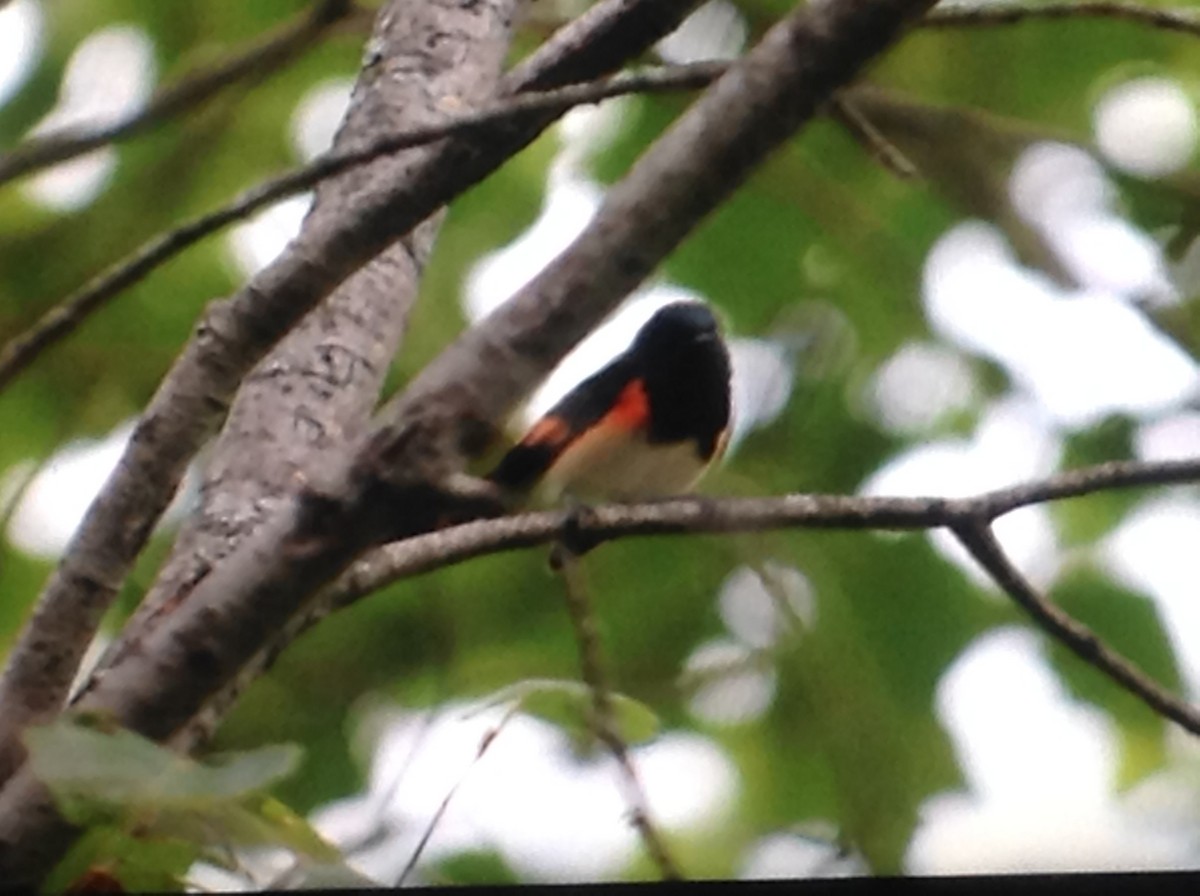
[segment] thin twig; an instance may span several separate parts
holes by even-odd
[[[515,702],[505,713],[497,724],[486,731],[471,762],[447,792],[426,827],[395,884],[397,888],[403,887],[419,861],[435,830],[448,809],[451,801],[476,765],[484,756],[504,728],[520,709],[520,702]]]
[[[257,40],[248,48],[207,68],[192,72],[157,92],[141,110],[113,124],[85,129],[75,126],[33,137],[0,157],[0,184],[136,135],[202,104],[226,88],[240,82],[261,80],[278,71],[319,40],[331,27],[347,18],[355,7],[351,0],[319,0],[310,9],[272,34]]]
[[[865,148],[870,155],[880,166],[900,180],[906,181],[917,180],[921,173],[909,158],[883,135],[844,93],[835,95],[829,105],[829,111],[832,118],[844,127],[851,136]]]
[[[1164,8],[1110,0],[1087,0],[1080,2],[1025,4],[993,4],[960,8],[954,5],[944,6],[926,16],[920,25],[930,28],[948,28],[970,26],[1005,26],[1040,20],[1049,20],[1099,18],[1129,21],[1161,29],[1200,36],[1200,18],[1191,10]]]
[[[450,136],[466,134],[535,113],[563,114],[573,107],[630,94],[692,90],[710,83],[725,67],[719,63],[655,68],[640,73],[512,97],[491,107],[440,123],[385,136],[356,151],[326,153],[309,163],[249,189],[223,207],[200,216],[148,242],[45,312],[36,323],[0,348],[0,391],[46,350],[73,331],[108,302],[196,242],[272,203],[313,188],[317,183],[396,151],[431,143]]]
[[[954,535],[1009,596],[1031,616],[1038,625],[1082,659],[1143,702],[1158,714],[1175,722],[1192,734],[1200,734],[1200,709],[1176,697],[1157,683],[1138,667],[1109,646],[1094,632],[1043,597],[1010,561],[999,544],[990,526],[984,519],[963,521],[952,528]]]
[[[609,683],[606,675],[600,636],[579,566],[579,558],[565,538],[554,544],[551,561],[563,579],[567,606],[579,648],[582,676],[592,695],[591,724],[598,738],[609,750],[618,764],[632,823],[639,835],[651,860],[655,864],[664,880],[681,880],[682,876],[651,816],[646,795],[628,749],[617,728]]]

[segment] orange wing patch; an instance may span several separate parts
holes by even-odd
[[[644,381],[640,379],[633,379],[621,391],[611,411],[605,415],[605,421],[615,423],[627,430],[637,430],[645,427],[649,421],[650,411],[649,399],[645,389]]]
[[[524,446],[537,446],[541,445],[558,446],[569,440],[571,436],[571,428],[567,421],[560,417],[549,415],[539,420],[529,431],[521,441]]]

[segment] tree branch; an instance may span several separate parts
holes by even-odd
[[[260,81],[284,67],[321,39],[332,27],[346,20],[356,10],[352,0],[317,0],[309,10],[271,35],[258,39],[249,47],[210,67],[189,73],[174,83],[157,91],[144,108],[117,123],[91,129],[73,127],[34,137],[0,156],[0,186],[12,180],[112,143],[127,139],[201,105],[226,88],[240,82]]]
[[[1200,460],[1149,462],[1112,462],[1060,473],[1050,477],[965,498],[952,499],[933,497],[899,498],[809,494],[739,498],[682,497],[644,503],[599,505],[574,518],[568,510],[542,510],[471,522],[386,545],[363,556],[330,586],[330,603],[339,609],[399,580],[489,554],[550,544],[564,539],[569,523],[591,544],[624,538],[689,533],[738,533],[791,528],[893,530],[904,531],[956,526],[974,520],[992,521],[1020,507],[1084,496],[1106,490],[1200,482]]]
[[[192,588],[282,503],[305,477],[362,436],[417,299],[420,278],[445,215],[437,212],[345,280],[270,351],[243,382],[206,465],[199,506],[183,526],[170,555],[101,668],[118,661],[159,614],[185,598]],[[517,0],[504,0],[490,17],[460,22],[430,7],[395,5],[381,15],[371,46],[388,51],[362,73],[336,137],[335,149],[367,144],[381,131],[441,123],[446,105],[470,107],[492,100],[510,43],[509,27],[517,11]],[[431,159],[434,149],[418,149],[381,158],[322,183],[304,227],[353,216],[359,201],[379,183],[399,183]],[[473,55],[471,66],[458,66],[460,53]],[[438,62],[425,54],[430,46],[440,47]],[[457,50],[447,49],[451,38],[457,38]]]
[[[1162,716],[1175,722],[1190,733],[1200,735],[1200,709],[1175,696],[1158,684],[1133,663],[1111,648],[1093,631],[1073,618],[1039,594],[1005,555],[990,526],[984,520],[968,520],[951,527],[955,536],[1010,597],[1031,616],[1034,621],[1052,637],[1063,644],[1085,662],[1094,667]]]
[[[211,432],[246,371],[316,303],[357,267],[393,241],[376,230],[366,246],[338,241],[345,221],[356,222],[366,195],[373,195],[382,185],[403,190],[426,169],[421,159],[406,158],[358,172],[331,186],[341,201],[317,204],[280,266],[289,272],[281,284],[269,267],[231,300],[213,304],[140,419],[117,468],[91,506],[39,600],[8,661],[0,686],[0,776],[7,777],[22,755],[16,732],[59,711],[86,647],[155,524],[172,497],[194,451]],[[440,92],[426,101],[423,114],[431,116],[448,104],[470,106],[498,77],[515,0],[492,0],[467,7],[445,2],[382,8],[373,46],[385,56],[364,67],[358,88],[369,114],[387,115],[386,105],[369,86],[396,75],[393,65],[408,65],[403,80],[430,81],[422,89],[440,86]],[[327,260],[340,254],[347,267],[332,269]],[[298,292],[307,297],[291,308],[285,303]],[[499,39],[505,45],[497,52],[481,48]],[[324,239],[333,240],[334,248],[312,251]],[[433,32],[438,38],[418,46],[417,39]],[[377,365],[385,368],[388,357],[379,357]]]
[[[1005,26],[1041,20],[1048,20],[1100,18],[1134,22],[1165,30],[1200,36],[1200,18],[1191,10],[1163,8],[1125,2],[1110,2],[1106,0],[1083,0],[1083,2],[1024,4],[999,3],[978,7],[959,7],[950,3],[925,18],[923,25],[930,28],[947,28],[985,26]]]
[[[511,124],[537,112],[559,117],[573,107],[636,93],[677,92],[706,86],[724,70],[724,63],[703,63],[684,66],[669,66],[601,80],[508,97],[477,111],[457,115],[447,121],[403,130],[371,141],[364,146],[349,150],[336,148],[299,167],[249,189],[223,207],[197,217],[149,241],[46,311],[35,324],[0,347],[0,392],[51,347],[76,330],[85,320],[153,271],[199,241],[277,201],[310,190],[319,183],[401,150],[422,146],[449,137],[468,138],[495,126]]]

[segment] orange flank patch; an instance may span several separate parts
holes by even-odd
[[[616,424],[627,430],[637,430],[645,427],[649,420],[650,408],[644,382],[640,379],[632,379],[618,396],[611,411],[605,415],[605,422]]]
[[[544,445],[559,445],[567,441],[571,435],[570,426],[562,417],[547,415],[539,420],[529,431],[522,440],[522,444],[527,446]]]

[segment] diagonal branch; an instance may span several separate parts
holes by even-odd
[[[208,68],[193,72],[157,92],[143,109],[116,123],[90,129],[74,127],[34,137],[0,156],[0,185],[44,168],[76,157],[90,151],[134,136],[201,105],[223,90],[237,83],[262,80],[284,67],[316,43],[334,26],[348,19],[356,10],[352,0],[317,0],[308,11],[273,34],[255,41],[250,47]]]
[[[987,521],[978,519],[963,521],[952,527],[953,534],[1011,598],[1030,615],[1038,625],[1082,659],[1139,699],[1160,715],[1173,721],[1193,734],[1200,734],[1200,709],[1180,699],[1158,684],[1137,666],[1107,645],[1099,636],[1046,599],[1032,586],[1006,556]]]
[[[310,190],[319,183],[389,154],[454,136],[467,138],[493,127],[514,122],[537,112],[557,117],[576,106],[636,93],[677,92],[706,86],[725,69],[724,63],[702,63],[693,65],[664,67],[611,78],[507,97],[480,110],[457,115],[447,121],[413,128],[372,140],[360,148],[348,150],[335,148],[306,164],[249,189],[223,207],[207,213],[154,238],[50,308],[32,326],[0,347],[0,392],[51,347],[76,330],[90,316],[171,259],[199,241],[277,201]]]

